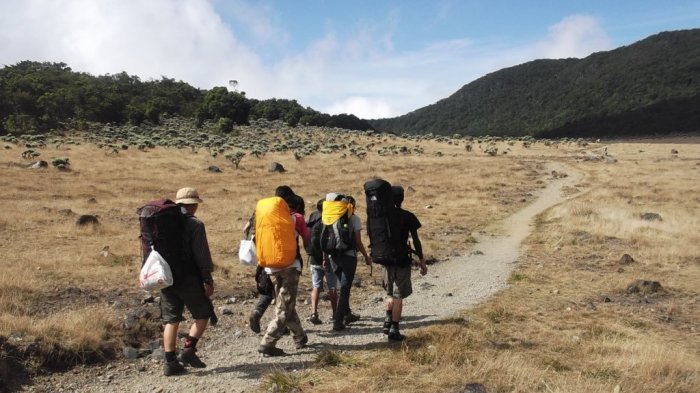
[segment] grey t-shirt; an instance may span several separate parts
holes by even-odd
[[[351,229],[353,233],[356,233],[362,230],[362,224],[360,219],[358,215],[353,214],[350,218],[349,220],[349,224]],[[357,250],[353,249],[345,252],[343,255],[346,255],[355,257],[356,255],[356,251]]]

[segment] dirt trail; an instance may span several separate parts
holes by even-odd
[[[186,392],[193,391],[230,392],[244,392],[252,390],[260,384],[260,375],[273,369],[300,370],[311,366],[317,353],[324,349],[339,351],[389,346],[381,330],[383,316],[382,293],[377,291],[375,295],[360,302],[357,298],[352,299],[353,310],[364,317],[342,333],[331,333],[329,323],[315,326],[303,321],[310,339],[309,346],[301,351],[294,350],[291,338],[283,337],[278,344],[289,355],[277,358],[264,358],[256,352],[260,337],[246,329],[236,328],[229,320],[245,318],[243,315],[221,320],[220,325],[207,331],[200,353],[208,368],[200,370],[191,369],[188,374],[178,377],[163,378],[160,359],[138,360],[134,363],[102,368],[70,376],[56,376],[35,385],[36,390],[64,387],[68,391],[100,392],[111,391],[149,392]],[[563,178],[549,179],[546,187],[538,193],[534,202],[480,235],[473,252],[430,267],[425,278],[415,273],[413,282],[414,294],[405,301],[402,331],[410,336],[412,329],[434,324],[486,299],[506,286],[506,280],[520,257],[521,242],[531,233],[531,221],[536,215],[566,199],[562,194],[562,187],[576,185],[584,175],[558,163],[549,163],[546,167],[548,172],[555,171],[568,174]],[[300,305],[302,320],[306,315],[307,307]],[[243,309],[247,312],[253,307],[248,303]],[[324,303],[319,310],[327,311]]]

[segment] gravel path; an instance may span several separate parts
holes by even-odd
[[[259,386],[261,375],[275,369],[300,370],[311,366],[317,353],[324,349],[343,351],[389,345],[381,331],[383,316],[382,293],[378,291],[364,300],[352,299],[353,311],[364,317],[342,333],[331,333],[329,323],[315,326],[303,321],[310,339],[309,346],[301,351],[294,350],[291,338],[283,337],[278,344],[289,355],[277,358],[264,358],[256,352],[260,338],[239,324],[253,305],[245,304],[238,316],[222,319],[218,326],[207,331],[199,352],[208,367],[200,370],[192,369],[184,376],[163,378],[160,357],[139,359],[131,363],[125,361],[96,368],[87,368],[68,374],[46,377],[35,385],[26,387],[28,391],[63,391],[100,392],[118,391],[139,392],[247,392]],[[557,163],[549,163],[546,170],[569,174],[563,178],[549,178],[546,187],[539,192],[534,202],[508,218],[483,232],[477,237],[478,243],[470,254],[430,266],[428,274],[422,277],[414,272],[413,281],[414,294],[404,302],[404,319],[401,325],[403,333],[410,336],[412,329],[434,324],[486,299],[506,286],[507,278],[520,256],[521,243],[531,233],[530,222],[536,215],[566,199],[561,192],[563,187],[576,185],[584,175]],[[319,306],[322,313],[328,311],[325,302]],[[308,306],[299,306],[304,309],[299,315],[303,319]],[[379,276],[379,267],[374,276]]]

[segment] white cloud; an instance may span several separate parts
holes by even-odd
[[[125,72],[145,79],[165,76],[187,82],[198,87],[226,86],[229,80],[238,80],[240,89],[253,99],[280,98],[295,99],[301,104],[328,113],[352,113],[364,119],[397,116],[430,104],[448,96],[470,81],[498,69],[542,57],[584,56],[594,51],[610,48],[609,41],[596,20],[589,16],[571,16],[551,27],[547,36],[541,42],[515,47],[502,41],[478,41],[472,38],[462,37],[433,43],[411,51],[399,52],[394,47],[393,36],[400,23],[400,13],[392,10],[381,20],[372,24],[366,22],[348,33],[328,23],[326,35],[311,43],[305,50],[276,57],[264,56],[257,44],[242,42],[235,32],[246,28],[256,40],[284,41],[287,33],[274,26],[272,10],[243,1],[234,1],[234,26],[226,25],[210,0],[1,0],[0,5],[0,42],[4,43],[0,56],[0,64],[12,64],[24,60],[65,62],[75,70],[99,74]]]
[[[372,98],[357,96],[352,96],[344,99],[331,105],[326,111],[330,114],[339,114],[343,113],[348,114],[353,114],[362,113],[364,118],[383,118],[395,115],[390,105],[383,98]]]
[[[536,45],[536,56],[546,58],[565,58],[574,57],[579,58],[587,56],[596,51],[611,49],[611,41],[597,21],[594,17],[587,15],[574,15],[565,18],[560,22],[550,27],[548,36]]]

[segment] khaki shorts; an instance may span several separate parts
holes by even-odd
[[[383,286],[388,296],[402,299],[406,298],[412,294],[411,273],[411,266],[404,267],[396,266],[384,266],[384,273]]]

